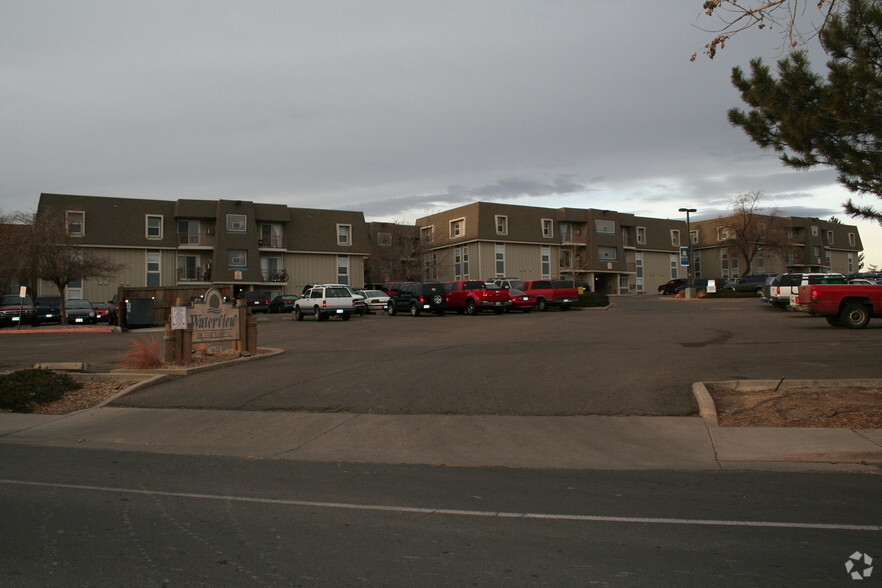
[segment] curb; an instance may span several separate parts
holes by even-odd
[[[284,353],[284,349],[270,348],[262,348],[270,351],[269,352],[255,355],[243,356],[227,361],[200,366],[158,369],[144,369],[144,370],[125,368],[120,368],[112,370],[109,374],[150,374],[154,375],[158,374],[173,377],[183,377],[197,372],[223,368],[228,366],[253,360],[260,360],[278,356]]]
[[[0,335],[27,334],[47,334],[70,333],[106,333],[119,332],[117,327],[96,327],[72,328],[58,327],[60,328],[44,329],[12,330],[0,330]]]

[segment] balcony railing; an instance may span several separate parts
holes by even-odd
[[[265,282],[287,282],[289,278],[288,273],[284,270],[262,270],[262,280]]]
[[[177,268],[177,281],[210,281],[210,267],[197,266],[196,268]]]
[[[265,235],[260,238],[257,245],[261,248],[284,249],[286,247],[284,235],[272,234],[274,235]]]
[[[195,247],[208,246],[213,246],[215,242],[215,237],[213,231],[211,232],[201,231],[203,232],[192,232],[178,233],[178,247],[184,247],[191,246]]]

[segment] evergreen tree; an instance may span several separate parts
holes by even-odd
[[[806,169],[816,165],[829,165],[838,172],[838,181],[853,193],[882,196],[882,70],[882,10],[877,0],[849,0],[843,13],[832,16],[820,34],[821,44],[829,57],[827,80],[813,72],[804,52],[794,52],[778,62],[777,79],[759,58],[751,61],[749,78],[738,66],[732,70],[732,81],[750,110],[746,112],[733,107],[728,114],[730,123],[743,129],[759,147],[775,149],[784,164],[799,169]],[[848,215],[882,222],[882,211],[870,206],[860,206],[850,199],[843,205]]]

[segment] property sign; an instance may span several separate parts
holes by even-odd
[[[680,257],[680,266],[689,266],[689,248],[684,246],[679,247]]]
[[[188,321],[187,311],[187,307],[181,306],[173,306],[171,309],[171,326],[172,330],[186,330]]]
[[[231,305],[224,302],[222,294],[216,288],[209,288],[204,297],[204,303],[194,304],[190,314],[190,320],[193,332],[193,343],[203,343],[238,340],[240,333],[239,310]]]

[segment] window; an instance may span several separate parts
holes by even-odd
[[[542,237],[549,238],[553,237],[553,224],[551,219],[541,219]]]
[[[75,279],[68,283],[67,288],[66,286],[67,292],[66,299],[78,299],[82,298],[83,292],[82,279]]]
[[[284,273],[282,269],[282,260],[280,257],[266,256],[260,256],[261,274],[262,280],[265,282],[269,281],[280,282],[284,281]]]
[[[420,232],[420,237],[422,242],[428,244],[434,242],[434,226],[430,225],[431,226],[421,227]]]
[[[247,215],[237,214],[226,214],[227,232],[237,232],[242,233],[247,232]]]
[[[572,251],[568,249],[561,249],[560,254],[560,267],[563,269],[572,269],[574,256]]]
[[[177,279],[180,281],[193,281],[202,279],[199,263],[199,255],[179,255],[177,261]]]
[[[84,221],[85,213],[81,211],[66,211],[66,220],[67,232],[69,236],[84,236]]]
[[[722,278],[730,278],[730,269],[728,248],[723,247],[725,248],[721,248],[721,262]]]
[[[820,261],[821,255],[821,248],[818,246],[814,246],[813,249],[813,256],[819,261]]]
[[[426,281],[433,281],[437,280],[437,257],[435,252],[434,252],[424,254],[424,275]]]
[[[387,247],[392,245],[392,234],[387,232],[381,232],[377,234],[377,241],[379,246],[383,246]]]
[[[856,238],[855,233],[848,233],[848,242],[850,247],[855,247],[856,245]]]
[[[689,234],[691,243],[693,244],[697,244],[698,242],[698,230],[691,230]]]
[[[505,277],[505,245],[501,243],[497,243],[495,246],[495,267],[496,277]]]
[[[508,220],[507,216],[500,215],[496,215],[495,218],[496,226],[496,230],[497,234],[502,235],[508,235]]]
[[[599,261],[604,262],[613,262],[618,260],[618,251],[617,247],[611,247],[599,246],[597,249],[598,253],[598,257]]]
[[[450,228],[450,238],[457,238],[463,236],[465,228],[465,218],[453,220],[449,222]]]
[[[454,247],[454,268],[455,280],[468,279],[469,275],[469,246]]]
[[[572,225],[569,223],[559,223],[559,230],[562,242],[572,242],[573,236]]]
[[[550,279],[551,264],[550,253],[550,246],[540,246],[540,271],[542,279]]]
[[[817,237],[819,234],[819,230],[818,226],[811,226],[811,235],[815,237]]]
[[[854,258],[852,253],[848,253],[847,256],[848,272],[853,274],[854,270]]]
[[[759,273],[765,273],[765,261],[764,252],[761,248],[757,250],[757,267]]]
[[[180,220],[177,225],[178,227],[178,245],[200,245],[200,222],[196,220]]]
[[[163,235],[163,216],[155,215],[146,215],[145,219],[146,227],[146,239],[162,239]]]
[[[670,231],[671,237],[671,244],[674,246],[679,246],[680,244],[680,231],[678,230],[672,230]]]
[[[610,220],[606,220],[596,219],[595,224],[596,232],[606,234],[615,234],[615,222]]]
[[[240,269],[247,268],[247,250],[239,249],[230,249],[228,252],[228,267],[231,269]]]
[[[157,287],[161,286],[161,266],[160,251],[156,250],[148,250],[146,253],[146,287]]]
[[[646,227],[636,227],[637,243],[639,244],[646,244]]]
[[[283,227],[281,224],[275,223],[262,223],[260,230],[260,241],[259,246],[267,248],[273,248],[277,249],[284,248]]]
[[[345,246],[351,245],[351,225],[347,224],[337,224],[337,241],[338,245]]]
[[[718,241],[725,241],[730,239],[734,237],[733,236],[731,229],[727,227],[718,227],[717,230],[718,237]]]
[[[701,259],[700,250],[693,250],[693,277],[701,277]]]
[[[644,279],[643,252],[637,251],[635,257],[635,267],[636,271],[635,280],[636,291],[639,295],[644,293]]]
[[[671,279],[678,278],[679,257],[678,254],[670,254],[669,259],[671,273],[670,275]]]
[[[826,233],[827,244],[831,244],[830,245],[834,244],[834,232],[831,230],[827,230]]]
[[[337,283],[349,285],[349,271],[348,256],[337,256]]]

